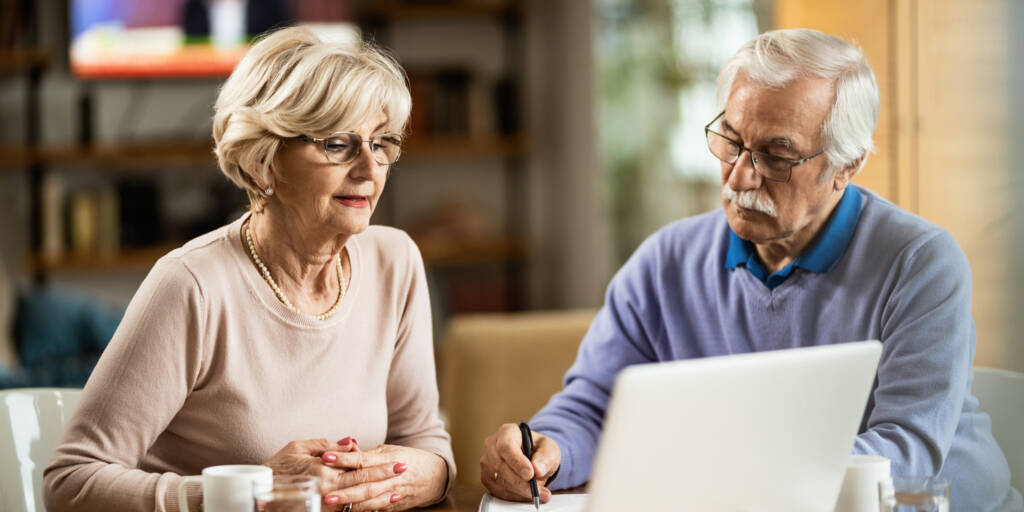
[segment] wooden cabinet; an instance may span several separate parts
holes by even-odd
[[[895,114],[893,88],[895,78],[893,74],[894,56],[891,52],[894,46],[891,25],[893,18],[889,0],[864,0],[856,2],[847,2],[836,0],[775,0],[774,21],[775,28],[790,28],[803,27],[816,29],[854,42],[864,50],[875,73],[880,90],[881,108],[878,126],[875,136],[876,153],[870,156],[865,167],[854,181],[892,200],[899,197],[900,185],[893,170],[896,166],[893,122]]]
[[[810,27],[856,41],[866,52],[878,79],[883,106],[875,139],[878,150],[855,182],[874,190],[905,209],[930,220],[950,231],[965,251],[972,267],[974,316],[979,339],[975,364],[1024,370],[1024,345],[1017,337],[1024,324],[1016,310],[1024,297],[1018,286],[1024,277],[1016,262],[1024,227],[1024,217],[1013,206],[1013,195],[1024,190],[1015,174],[1013,128],[1024,113],[1011,84],[1020,82],[1022,63],[1014,38],[1024,24],[1021,9],[1014,0],[863,0],[856,2],[837,0],[775,0],[775,27]]]

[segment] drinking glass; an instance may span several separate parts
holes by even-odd
[[[885,479],[879,482],[879,488],[880,508],[881,512],[949,512],[950,482],[943,478],[938,477],[904,476],[895,476],[890,479]]]
[[[319,478],[313,476],[299,475],[279,475],[273,477],[273,487],[270,491],[256,492],[255,497],[256,512],[321,512],[321,496],[319,490]]]

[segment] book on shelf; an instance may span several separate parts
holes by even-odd
[[[70,248],[73,255],[91,255],[98,252],[98,234],[101,229],[99,225],[99,210],[97,194],[89,189],[75,192],[69,199],[68,208]]]
[[[49,174],[43,180],[41,186],[40,210],[41,218],[41,255],[45,262],[54,262],[60,259],[65,251],[65,238],[63,206],[64,196],[64,182],[57,175]]]
[[[439,135],[466,135],[468,131],[468,107],[469,73],[466,69],[452,68],[440,70],[434,74],[434,82],[433,93],[431,97],[431,111],[433,115],[431,119],[432,131]]]
[[[117,185],[117,193],[119,205],[120,237],[120,244],[125,247],[148,247],[162,243],[165,239],[161,205],[160,189],[154,180],[141,178],[121,180]]]
[[[520,125],[517,86],[515,80],[508,78],[496,78],[472,73],[469,69],[458,67],[448,67],[432,70],[413,70],[409,72],[413,107],[410,120],[410,132],[413,138],[428,138],[435,137],[484,139],[500,135],[507,136],[519,133]]]
[[[237,218],[244,206],[245,197],[228,182],[214,176],[209,180],[172,180],[168,175],[136,174],[117,175],[108,179],[82,179],[80,175],[53,172],[45,174],[41,188],[41,247],[33,262],[45,269],[66,267],[84,269],[95,263],[105,266],[119,265],[123,260],[134,266],[145,265],[151,256],[157,256],[183,242],[224,225]]]
[[[147,180],[131,180],[76,186],[69,185],[60,173],[48,173],[43,180],[41,196],[41,250],[39,256],[43,265],[57,265],[66,258],[112,257],[118,254],[122,247],[149,247],[163,242],[161,224],[159,193],[155,183]]]

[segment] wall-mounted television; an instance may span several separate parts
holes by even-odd
[[[77,78],[96,79],[195,77],[226,77],[241,58],[254,37],[272,28],[298,24],[307,25],[326,37],[357,40],[360,34],[352,21],[351,4],[345,0],[70,0],[71,45],[70,52],[71,72]]]

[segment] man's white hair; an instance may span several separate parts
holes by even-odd
[[[746,43],[732,56],[719,73],[717,81],[717,97],[720,107],[724,107],[738,71],[742,70],[747,78],[765,87],[782,88],[801,76],[815,76],[833,80],[835,89],[835,101],[822,129],[825,155],[834,170],[845,168],[863,156],[858,172],[874,149],[872,137],[877,125],[880,101],[878,88],[874,74],[862,50],[839,38],[811,29],[787,29],[766,32]]]

